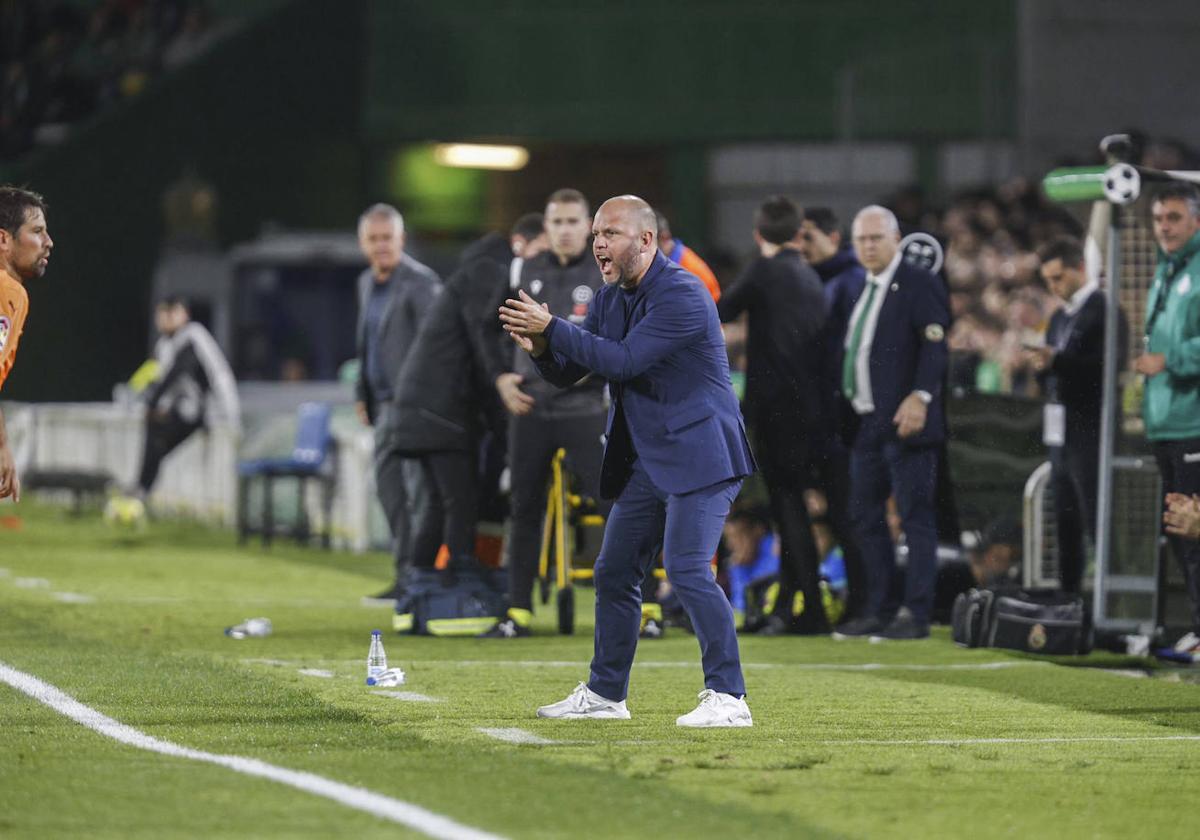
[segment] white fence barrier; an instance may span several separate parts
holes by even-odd
[[[134,486],[142,456],[144,409],[135,404],[105,403],[55,403],[35,404],[5,403],[4,409],[10,441],[20,475],[35,471],[72,471],[109,474],[122,489]],[[196,433],[165,459],[150,501],[155,509],[189,516],[227,526],[235,525],[237,511],[239,439],[234,429],[216,428]],[[330,528],[334,544],[357,552],[386,543],[386,528],[377,508],[373,469],[373,437],[369,429],[333,425],[333,434],[338,447],[337,478]],[[311,521],[321,524],[317,493],[309,493]],[[294,424],[294,416],[283,416],[271,419]]]

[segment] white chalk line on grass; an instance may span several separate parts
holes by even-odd
[[[416,692],[406,691],[376,690],[372,694],[409,702],[434,703],[445,702],[440,698],[433,697]]]
[[[256,759],[204,752],[159,739],[119,722],[80,702],[50,684],[0,662],[0,680],[59,713],[104,736],[130,746],[164,755],[218,765],[242,774],[268,779],[408,827],[431,837],[449,840],[503,840],[500,836],[465,825],[416,805],[392,798],[363,788],[355,787],[306,772],[287,769]]]
[[[1093,743],[1158,742],[1189,742],[1200,741],[1200,735],[1146,735],[1144,736],[1096,736],[1025,738],[974,738],[952,739],[855,739],[827,740],[816,742],[825,745],[902,746],[923,746],[1019,745]]]
[[[530,745],[553,745],[559,743],[550,739],[545,738],[523,729],[517,728],[496,728],[478,727],[477,731],[498,740],[513,744]]]
[[[888,670],[917,671],[953,671],[998,670],[1023,667],[1047,667],[1053,663],[1030,660],[1007,660],[987,663],[952,663],[930,664],[888,663],[741,663],[744,670],[786,669],[834,671],[865,671]],[[554,667],[589,668],[589,663],[585,661],[538,660],[414,660],[415,664],[438,666],[467,667]],[[647,668],[698,668],[700,663],[696,661],[661,662],[634,662],[634,667]]]

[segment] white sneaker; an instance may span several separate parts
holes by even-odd
[[[1173,649],[1177,652],[1184,653],[1195,651],[1200,645],[1200,636],[1193,632],[1188,632],[1176,642]]]
[[[565,700],[537,708],[537,717],[560,719],[630,719],[630,714],[626,707],[626,701],[611,701],[591,691],[582,681]]]
[[[678,718],[676,722],[678,726],[691,727],[749,727],[753,725],[750,711],[744,699],[705,688],[699,695],[699,704],[695,710]]]

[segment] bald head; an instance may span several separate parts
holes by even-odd
[[[852,241],[859,262],[873,274],[878,275],[891,263],[897,251],[900,238],[899,225],[895,215],[889,210],[879,205],[870,205],[860,210],[855,216],[852,228]]]
[[[593,223],[593,252],[606,284],[619,283],[627,288],[637,286],[656,254],[657,226],[656,214],[647,202],[634,195],[621,195],[605,201],[598,210]]]

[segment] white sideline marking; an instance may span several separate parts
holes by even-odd
[[[280,767],[256,759],[204,752],[155,738],[106,716],[94,709],[83,704],[51,685],[0,662],[0,680],[59,713],[104,736],[130,746],[165,755],[218,765],[244,774],[268,779],[414,829],[431,837],[449,840],[504,840],[500,836],[461,824],[416,805],[309,773]]]
[[[279,666],[289,666],[295,663],[289,661],[276,659],[262,658],[249,658],[240,660],[241,662],[249,664],[260,664],[278,667]]]
[[[11,571],[7,568],[0,568],[0,578],[6,578],[11,576]]]
[[[19,588],[29,589],[38,588],[48,588],[50,585],[50,581],[44,578],[28,577],[19,577],[13,579],[13,584]]]
[[[829,740],[818,742],[827,745],[913,746],[914,745],[957,746],[1007,744],[1017,745],[1034,744],[1060,744],[1097,742],[1114,743],[1137,742],[1174,741],[1194,742],[1200,740],[1200,735],[1172,735],[1148,736],[1089,736],[1067,737],[1022,738],[934,739],[908,739],[886,740],[867,739],[855,740]]]
[[[303,675],[328,679],[332,678],[336,675],[331,671],[323,669],[307,668],[302,668],[297,671]]]
[[[996,670],[1023,667],[1048,667],[1052,663],[1030,660],[1006,660],[986,663],[945,663],[941,664],[869,663],[741,663],[744,670],[784,669],[840,671],[864,671],[887,670],[923,671]],[[558,667],[587,668],[590,664],[584,661],[536,660],[489,661],[485,660],[425,660],[420,664],[440,666],[493,667]],[[654,662],[634,662],[635,667],[654,668],[699,668],[699,661]]]
[[[96,598],[90,595],[71,592],[54,592],[52,595],[54,599],[62,603],[79,604],[88,604],[95,603]]]
[[[555,744],[557,742],[542,737],[523,729],[517,728],[489,728],[479,727],[478,731],[495,739],[509,743],[518,744],[545,745]]]
[[[376,695],[393,698],[399,700],[411,702],[416,702],[435,703],[444,702],[441,698],[432,697],[415,692],[403,691],[378,690],[371,692]]]

